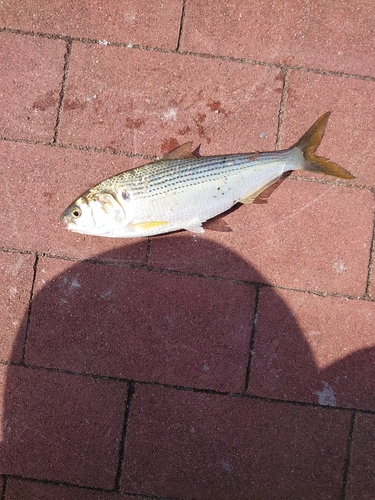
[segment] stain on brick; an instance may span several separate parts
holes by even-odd
[[[49,108],[57,105],[58,101],[57,94],[53,91],[49,91],[43,95],[39,96],[34,102],[31,108],[37,111],[45,111]]]
[[[167,154],[169,152],[179,146],[179,144],[176,138],[172,137],[168,138],[170,139],[165,139],[162,144],[161,147],[161,151],[163,155]]]
[[[64,102],[63,107],[64,111],[71,111],[80,109],[81,110],[85,109],[87,105],[87,102],[81,101],[77,98],[75,97],[71,99],[65,99]]]
[[[186,135],[187,134],[191,131],[191,127],[190,126],[186,126],[178,130],[178,134],[182,135]]]
[[[210,101],[207,103],[207,107],[213,112],[217,113],[221,113],[226,117],[227,117],[229,116],[229,112],[225,110],[222,106],[221,102],[217,100],[218,101]]]
[[[136,119],[128,117],[125,120],[125,125],[127,128],[134,129],[139,129],[145,122],[145,120],[140,118],[136,118]]]

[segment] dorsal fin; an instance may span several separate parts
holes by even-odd
[[[188,142],[179,146],[168,153],[164,156],[163,156],[162,160],[171,160],[175,159],[192,158],[196,158],[196,156],[192,153],[191,149],[192,145],[192,142]]]

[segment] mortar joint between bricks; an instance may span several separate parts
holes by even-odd
[[[72,46],[72,40],[66,42],[66,51],[64,57],[63,78],[62,78],[57,114],[56,121],[54,129],[54,135],[51,144],[56,146],[57,142],[58,134],[62,111],[62,106],[65,94],[65,91],[67,83],[68,71]]]

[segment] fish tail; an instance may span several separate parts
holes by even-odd
[[[330,114],[330,112],[326,112],[312,125],[293,147],[294,148],[298,148],[302,153],[305,160],[301,166],[300,170],[310,171],[311,172],[322,173],[336,177],[347,179],[351,179],[355,178],[350,172],[333,162],[325,158],[321,157],[315,155],[315,151],[318,147],[324,135]]]

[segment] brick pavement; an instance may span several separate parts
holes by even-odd
[[[301,1],[271,2],[172,0],[142,2],[83,0],[79,2],[29,0],[0,2],[0,267],[3,278],[0,299],[0,500],[153,499],[189,500],[308,499],[358,500],[375,498],[375,410],[374,195],[375,4],[370,0],[345,3],[335,0],[310,4]],[[267,204],[246,205],[225,215],[232,233],[206,232],[203,236],[184,233],[127,241],[90,237],[64,231],[58,216],[76,195],[104,178],[149,161],[188,140],[201,145],[201,155],[281,148],[291,146],[318,116],[329,109],[332,113],[320,152],[350,170],[357,179],[348,181],[294,173],[272,194]]]

